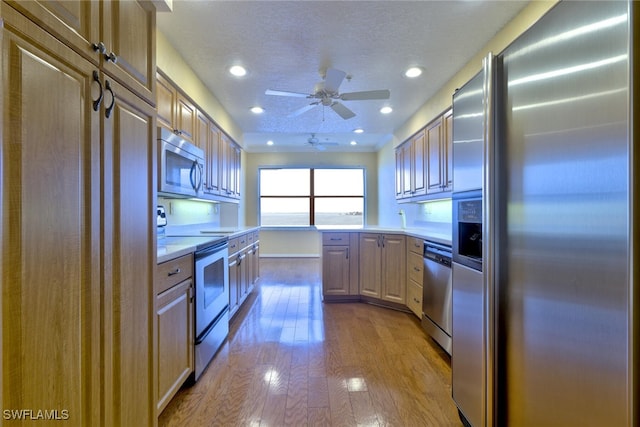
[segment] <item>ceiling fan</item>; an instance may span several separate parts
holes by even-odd
[[[267,95],[297,97],[301,97],[314,100],[313,102],[289,114],[288,117],[295,117],[306,112],[319,105],[330,107],[340,116],[346,120],[356,116],[354,112],[338,101],[373,100],[388,99],[390,96],[390,90],[379,90],[343,93],[339,94],[339,87],[344,79],[351,80],[344,71],[328,68],[322,82],[317,83],[312,94],[267,89],[265,93]]]
[[[320,151],[325,151],[327,146],[335,146],[339,145],[337,142],[321,141],[317,138],[315,133],[312,133],[310,137],[307,139],[307,143],[312,147]]]

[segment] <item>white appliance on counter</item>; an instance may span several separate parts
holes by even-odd
[[[184,140],[178,135],[161,126],[158,130],[158,191],[160,195],[167,195],[171,197],[197,197],[202,190],[204,165],[204,150]]]
[[[640,1],[561,1],[495,58],[488,54],[482,72],[457,92],[453,99],[454,228],[453,299],[452,394],[465,426],[636,426],[640,424],[640,363],[638,242],[638,172],[640,167],[639,142],[633,127],[638,121],[637,89],[634,83],[640,58],[636,57],[640,11]]]

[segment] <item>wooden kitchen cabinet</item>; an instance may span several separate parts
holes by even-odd
[[[161,72],[157,72],[156,77],[157,83],[156,87],[157,91],[157,95],[158,125],[165,127],[185,140],[205,150],[208,136],[205,132],[199,134],[197,130],[201,130],[201,126],[208,126],[208,119],[199,113],[194,103],[183,93]],[[202,116],[206,120],[202,124]]]
[[[359,298],[358,281],[359,274],[358,263],[359,246],[358,239],[358,233],[340,232],[322,232],[322,271],[323,297],[325,301],[352,300],[356,300]]]
[[[194,317],[193,294],[193,254],[159,264],[157,274],[158,281],[156,302],[157,342],[157,410],[159,415],[191,374],[194,368]]]
[[[424,268],[423,261],[423,250],[424,244],[423,240],[415,237],[407,237],[407,305],[412,312],[421,319],[422,315],[423,281]]]
[[[11,5],[88,60],[101,68],[112,77],[151,104],[155,104],[156,11],[151,1],[129,1],[123,0],[93,1],[33,0],[31,1],[7,1]]]
[[[404,305],[406,304],[406,240],[404,235],[369,233],[361,233],[360,238],[360,291],[362,295]]]
[[[3,92],[0,150],[3,201],[0,210],[2,253],[2,337],[3,343],[2,408],[66,409],[76,425],[155,425],[156,419],[153,343],[154,307],[153,283],[156,255],[154,213],[155,108],[117,81],[99,61],[91,60],[53,28],[61,25],[47,8],[67,7],[79,12],[88,6],[69,2],[20,2],[11,4],[46,28],[47,32],[5,2],[0,3],[3,82]],[[36,9],[42,16],[26,13]],[[104,97],[94,104],[101,90]]]
[[[114,81],[112,87],[117,99],[110,118],[103,121],[103,171],[104,251],[103,258],[106,269],[103,291],[105,295],[105,388],[106,425],[128,425],[134,420],[136,425],[153,425],[156,420],[154,390],[155,379],[153,342],[154,304],[153,293],[156,252],[155,221],[156,204],[153,191],[158,187],[153,174],[157,151],[155,109]]]
[[[257,231],[247,232],[229,240],[229,269],[230,299],[229,303],[230,319],[235,315],[252,291],[258,279],[259,271],[259,254],[258,250],[259,240],[259,235]]]
[[[452,111],[448,110],[443,115],[439,116],[405,142],[396,148],[395,154],[396,158],[396,199],[401,202],[413,202],[425,200],[436,197],[442,197],[442,193],[452,191]]]

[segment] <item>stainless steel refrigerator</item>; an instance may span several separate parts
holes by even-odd
[[[454,181],[452,394],[465,423],[474,426],[630,426],[640,424],[639,356],[640,196],[640,145],[633,129],[640,115],[633,75],[640,71],[632,51],[640,49],[637,31],[640,4],[624,1],[564,1],[555,6],[503,52],[485,57],[482,71],[453,95]]]

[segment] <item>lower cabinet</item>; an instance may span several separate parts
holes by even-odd
[[[188,255],[183,257],[163,263],[158,266],[158,282],[156,288],[157,293],[156,302],[157,332],[157,409],[159,415],[191,374],[194,368],[194,337],[193,274],[193,255]]]
[[[229,244],[229,307],[230,319],[238,311],[248,296],[253,290],[259,278],[259,231],[253,231],[234,238],[230,239]]]
[[[340,232],[328,232],[323,234],[322,238],[323,242],[322,253],[322,272],[323,298],[326,300],[355,300],[359,298],[358,279],[359,275],[358,262],[359,247],[358,240],[358,233]]]
[[[363,233],[360,237],[360,291],[361,295],[372,297],[399,304],[406,304],[406,240],[404,235],[391,234]]]
[[[423,285],[424,264],[423,261],[423,240],[413,237],[409,237],[407,243],[407,305],[412,312],[421,319],[422,315]]]

